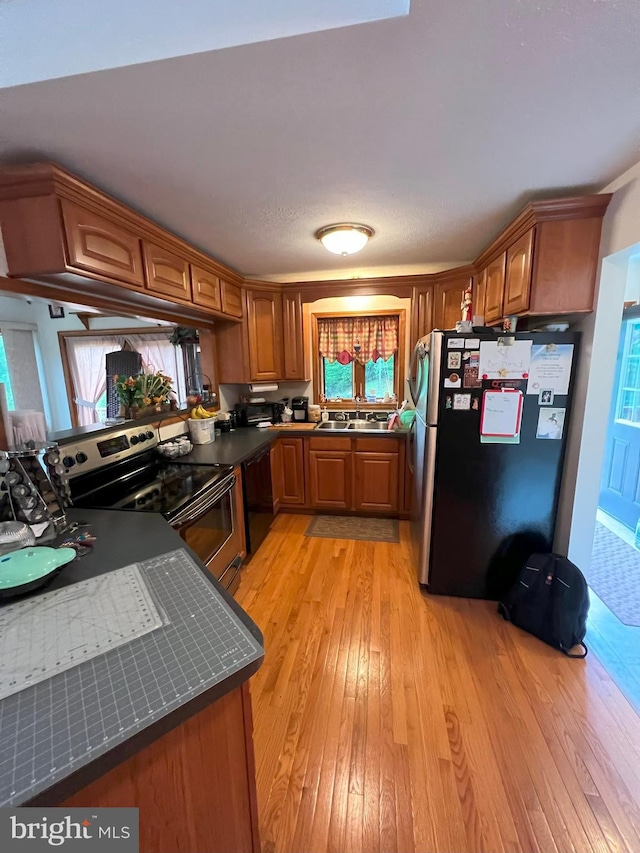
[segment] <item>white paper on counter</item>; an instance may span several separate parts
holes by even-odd
[[[483,395],[483,402],[480,431],[482,436],[515,436],[519,434],[522,413],[523,397],[522,391],[511,389],[496,391],[485,391]]]
[[[527,388],[527,394],[538,394],[542,390],[552,390],[555,395],[564,395],[568,394],[574,346],[573,344],[552,344],[532,345],[529,374]]]
[[[502,344],[498,341],[482,341],[480,345],[479,377],[490,379],[524,379],[529,372],[532,342],[528,340],[513,340],[509,346]]]

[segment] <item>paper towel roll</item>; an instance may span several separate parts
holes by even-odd
[[[253,384],[249,386],[250,392],[253,393],[260,393],[278,390],[279,385],[274,383],[272,384]]]

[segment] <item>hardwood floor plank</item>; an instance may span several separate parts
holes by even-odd
[[[429,596],[417,587],[406,523],[400,523],[400,544],[306,538],[307,517],[280,514],[264,544],[245,569],[237,598],[265,632],[265,663],[252,682],[260,825],[264,853],[478,853],[636,853],[640,848],[640,719],[595,656],[572,662],[498,617],[493,603]]]

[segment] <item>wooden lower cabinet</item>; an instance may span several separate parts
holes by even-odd
[[[247,682],[225,695],[58,805],[66,808],[135,807],[139,808],[140,853],[193,853],[200,850],[209,853],[260,853],[260,843],[258,831],[255,772],[252,733],[251,699]]]
[[[351,479],[352,455],[350,450],[311,450],[309,452],[309,503],[312,508],[322,509],[347,510],[351,509]]]
[[[286,506],[302,506],[306,504],[306,496],[304,470],[304,451],[302,438],[292,437],[280,439],[277,443],[280,456],[279,463],[281,472],[280,503]]]
[[[354,457],[354,509],[361,511],[369,510],[378,512],[383,511],[394,513],[398,511],[398,474],[399,468],[397,452],[355,452]]]

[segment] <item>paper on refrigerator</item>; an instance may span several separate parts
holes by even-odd
[[[574,346],[570,344],[560,344],[551,343],[532,346],[529,374],[527,388],[527,394],[538,394],[542,390],[551,390],[557,396],[568,394]]]
[[[529,371],[531,352],[531,340],[518,340],[506,338],[512,343],[502,343],[502,338],[495,341],[482,341],[480,345],[479,376],[483,379],[521,379],[526,378]]]

